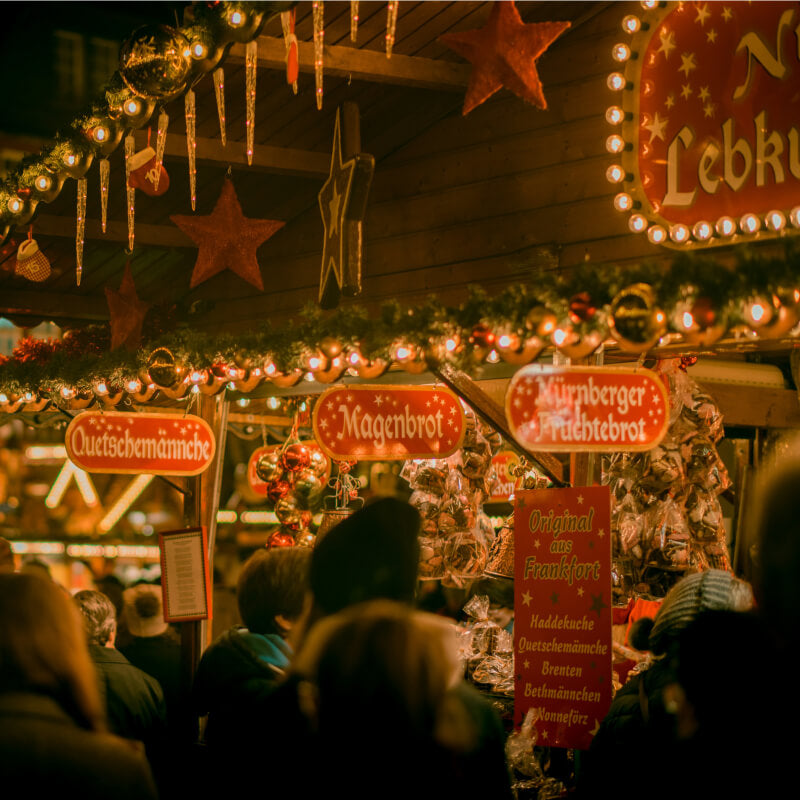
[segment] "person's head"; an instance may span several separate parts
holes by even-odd
[[[237,584],[237,602],[242,621],[252,633],[286,635],[301,614],[308,585],[308,571],[311,551],[304,547],[287,547],[256,551],[243,565]]]
[[[386,600],[375,600],[349,608],[321,620],[310,633],[296,659],[296,669],[312,688],[312,703],[305,708],[314,719],[322,736],[341,738],[374,727],[376,708],[387,723],[387,729],[379,735],[417,739],[432,738],[440,709],[447,691],[457,680],[460,674],[455,627],[443,618],[414,610],[405,604]]]
[[[121,580],[112,574],[109,574],[97,579],[95,582],[96,589],[101,592],[109,598],[113,605],[118,619],[121,617],[124,606],[124,585]]]
[[[13,551],[10,542],[6,539],[0,536],[0,573],[13,573],[15,570],[15,563]]]
[[[116,632],[116,612],[111,600],[103,593],[91,590],[83,590],[74,595],[74,599],[82,615],[89,644],[102,646],[113,645]]]
[[[702,612],[714,610],[746,611],[753,607],[753,594],[750,585],[724,570],[711,569],[705,571],[691,574],[678,581],[666,595],[656,615],[649,633],[649,648],[655,656],[664,655],[674,646],[681,631],[685,628]]]
[[[24,691],[51,695],[86,728],[100,731],[105,728],[102,706],[93,665],[90,658],[80,613],[70,596],[58,584],[25,574],[2,574],[0,578],[0,692]]]
[[[146,583],[140,583],[124,591],[123,596],[124,603],[123,612],[124,619],[127,629],[132,636],[144,638],[158,636],[166,632],[169,624],[164,620],[162,600],[162,591],[160,587]]]
[[[43,561],[36,558],[25,560],[20,568],[20,572],[26,574],[34,575],[47,580],[52,580],[52,574],[49,566]]]

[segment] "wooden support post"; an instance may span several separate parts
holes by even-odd
[[[447,364],[429,363],[430,369],[440,380],[469,404],[479,416],[501,433],[511,447],[521,455],[529,459],[556,484],[560,486],[564,486],[563,467],[560,461],[549,453],[529,451],[516,441],[508,426],[503,409],[466,374]]]

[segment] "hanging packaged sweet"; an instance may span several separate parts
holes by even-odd
[[[148,146],[133,155],[130,159],[128,181],[128,186],[141,191],[150,196],[161,196],[169,189],[169,177],[163,164],[159,164],[156,152],[153,148]]]
[[[20,244],[17,253],[14,274],[34,282],[43,282],[51,275],[51,266],[48,259],[41,250],[36,240],[30,236]]]

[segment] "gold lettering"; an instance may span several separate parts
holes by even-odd
[[[669,146],[667,164],[667,190],[662,202],[663,206],[688,207],[693,204],[697,190],[696,188],[690,192],[678,192],[679,168],[679,155],[678,142],[682,144],[685,150],[694,142],[694,134],[688,126],[683,126]]]
[[[745,48],[747,52],[747,72],[744,82],[736,87],[733,96],[734,101],[741,99],[749,92],[754,78],[752,67],[753,60],[758,61],[770,76],[780,79],[785,77],[787,69],[783,62],[781,50],[781,41],[785,30],[791,26],[795,13],[795,9],[789,9],[782,14],[779,21],[776,42],[776,56],[771,52],[768,46],[758,34],[752,31],[742,37],[736,49],[736,53]],[[798,44],[798,54],[800,57],[800,38]]]

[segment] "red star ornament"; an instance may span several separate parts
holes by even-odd
[[[228,268],[263,292],[264,287],[257,257],[258,247],[286,224],[282,221],[245,218],[232,183],[226,178],[213,212],[207,216],[173,215],[169,218],[198,245],[199,251],[189,287],[193,288]]]
[[[483,28],[441,35],[439,40],[471,62],[473,66],[461,115],[466,115],[504,86],[523,99],[544,110],[547,105],[535,63],[554,40],[570,26],[570,22],[554,21],[524,24],[514,2],[494,2],[488,19]]]
[[[135,349],[140,345],[142,328],[145,316],[150,306],[139,299],[136,292],[130,267],[130,262],[127,261],[119,291],[106,287],[105,292],[110,314],[111,340],[111,350],[123,347],[130,349]]]

